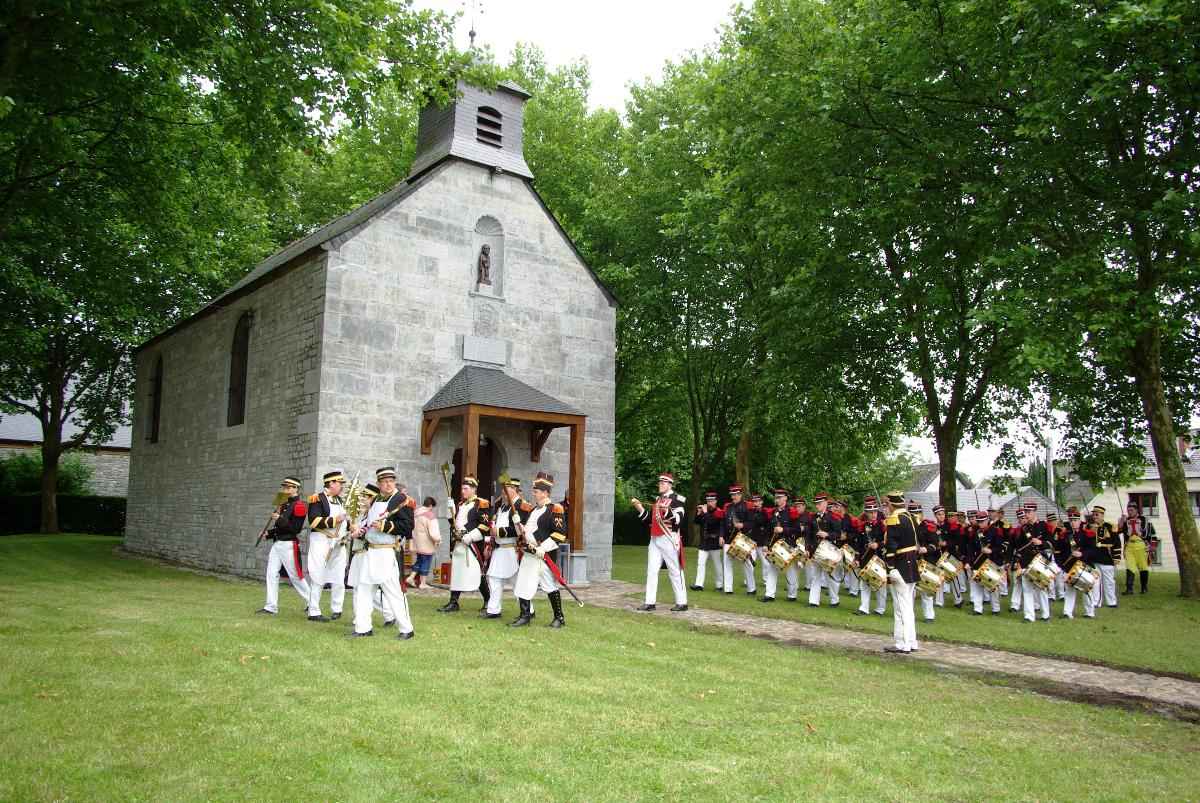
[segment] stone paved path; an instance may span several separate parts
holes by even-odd
[[[1200,683],[1179,679],[966,645],[924,641],[918,651],[907,656],[895,656],[892,660],[921,662],[944,670],[976,672],[1015,678],[1060,696],[1103,703],[1128,705],[1132,703],[1193,721],[1200,720]],[[657,615],[698,625],[708,625],[747,635],[808,647],[869,652],[884,656],[883,648],[894,644],[893,637],[798,622],[692,607],[687,612],[671,613],[669,603],[641,615]],[[597,581],[579,595],[586,603],[617,610],[634,611],[641,602],[644,587],[623,581]]]

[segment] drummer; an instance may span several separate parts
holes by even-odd
[[[733,594],[733,579],[734,559],[729,553],[730,546],[738,534],[750,535],[749,523],[750,507],[744,500],[742,486],[733,485],[728,488],[731,500],[721,509],[722,531],[723,570],[722,575],[724,579],[723,589],[725,593]],[[756,587],[754,565],[754,552],[749,559],[741,563],[744,580],[749,594],[756,594]]]
[[[771,535],[766,511],[762,494],[754,493],[751,498],[752,503],[747,511],[744,530],[754,542],[756,546],[755,555],[749,562],[751,566],[757,562],[756,558],[761,550],[769,546]],[[732,583],[725,589],[725,594],[733,594]],[[749,593],[755,593],[756,585],[752,583],[747,587],[750,589]],[[765,566],[763,572],[765,583]]]
[[[1024,522],[1014,544],[1013,553],[1014,571],[1022,571],[1013,594],[1020,593],[1024,612],[1023,622],[1035,622],[1035,610],[1041,610],[1041,621],[1048,621],[1050,617],[1050,609],[1047,590],[1034,582],[1028,570],[1031,563],[1051,549],[1051,535],[1045,523],[1038,520],[1036,503],[1026,503]]]
[[[764,590],[764,595],[758,598],[762,602],[774,602],[779,571],[768,559],[771,547],[776,540],[782,540],[789,544],[793,544],[799,523],[800,511],[789,503],[789,490],[785,488],[775,489],[775,506],[765,510],[768,521],[768,545],[762,549]],[[789,574],[788,598],[794,601],[796,590],[791,586],[792,580]]]
[[[979,510],[976,514],[976,525],[972,536],[966,540],[965,555],[970,560],[968,573],[970,598],[972,605],[972,615],[978,616],[983,614],[985,587],[975,579],[975,573],[988,559],[999,566],[1004,561],[1001,552],[1001,538],[997,527],[990,525],[988,513]],[[1000,598],[998,590],[990,594],[991,611],[995,615],[1000,615]]]
[[[884,522],[879,513],[879,503],[877,497],[871,496],[864,499],[864,514],[861,529],[858,536],[856,565],[861,569],[866,567],[874,557],[880,556],[880,550],[884,542],[886,533]],[[871,599],[875,597],[875,614],[884,615],[886,611],[887,583],[883,583],[873,592],[869,584],[863,581],[860,585],[860,604],[854,615],[869,615],[871,611]]]
[[[1094,531],[1084,527],[1078,509],[1071,507],[1068,513],[1068,521],[1067,538],[1073,547],[1070,556],[1063,566],[1065,573],[1073,569],[1077,562],[1082,561],[1094,566],[1088,559],[1099,552]],[[1094,619],[1098,595],[1099,583],[1097,582],[1091,591],[1083,595],[1084,618]],[[1062,618],[1073,619],[1077,589],[1068,583],[1065,588]]]

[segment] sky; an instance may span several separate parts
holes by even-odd
[[[725,0],[609,0],[603,3],[573,2],[569,0],[478,0],[474,14],[477,46],[490,46],[498,62],[504,65],[517,41],[535,45],[543,51],[551,68],[585,56],[592,80],[591,107],[624,109],[628,84],[660,79],[665,62],[681,60],[689,51],[700,51],[719,40],[719,30],[729,19],[733,3]],[[998,443],[962,447],[958,456],[958,469],[977,483],[993,474],[993,463],[1001,448]],[[455,29],[455,44],[464,49],[468,46],[472,15],[471,0],[415,0],[414,6],[451,13],[464,12]],[[937,456],[931,438],[903,438],[903,445],[912,450],[921,462],[936,462]]]
[[[666,61],[677,61],[689,51],[698,51],[719,40],[718,30],[728,19],[733,3],[726,0],[641,0],[609,0],[601,3],[579,2],[572,0],[479,0],[475,14],[476,45],[489,45],[500,64],[505,64],[516,42],[536,45],[544,52],[550,66],[559,66],[586,56],[592,81],[591,107],[623,109],[628,96],[627,83],[643,84],[647,77],[659,79]],[[468,46],[472,3],[468,0],[415,0],[414,6],[452,13],[464,12],[455,29],[455,44],[464,49]]]

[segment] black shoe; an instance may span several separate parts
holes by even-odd
[[[328,622],[332,620],[322,615],[311,615],[307,617],[309,622]]]
[[[957,610],[962,608],[964,603],[961,601],[956,603],[955,602],[954,606]]]
[[[703,591],[703,587],[698,585],[693,585],[689,587],[689,590],[698,591]]]
[[[1141,595],[1142,594],[1146,594],[1148,591],[1148,589],[1144,587],[1140,590]]]
[[[408,640],[414,637],[414,631],[410,631],[405,633],[399,633],[396,638],[399,640]]]
[[[735,592],[731,591],[725,591],[724,594],[729,595],[731,595]],[[755,592],[750,592],[753,593]]]
[[[772,596],[767,596],[765,595],[758,598],[760,602],[772,602],[776,599]]]
[[[1064,613],[1060,615],[1061,620],[1062,619],[1071,619],[1072,617],[1065,613]]]
[[[1115,604],[1111,604],[1113,605],[1107,605],[1106,607],[1115,609],[1115,608],[1119,607]]]
[[[810,587],[805,587],[804,586],[803,591],[807,592],[810,591]]]
[[[799,600],[795,597],[788,597],[787,600],[788,602],[795,603]]]
[[[838,603],[831,603],[829,607],[834,608],[835,608],[839,607],[840,603],[841,602],[836,602]]]
[[[1127,587],[1125,591],[1124,590],[1123,595],[1132,595],[1133,591],[1132,587]]]
[[[815,608],[820,607],[819,603],[808,603],[809,608],[810,607],[814,607]]]
[[[855,610],[854,615],[858,616],[869,615],[869,612],[863,612],[863,611],[859,609],[860,610]]]
[[[675,604],[670,610],[673,612],[680,612],[688,610],[688,604]]]
[[[394,619],[392,620],[386,620],[384,624],[384,626],[389,628],[396,624]]]
[[[509,627],[521,627],[529,625],[531,617],[530,612],[530,601],[518,598],[520,609],[519,617],[508,624]]]
[[[335,621],[339,620],[343,617],[341,612],[335,612],[331,614],[330,620]]]
[[[751,596],[755,596],[756,595],[756,591],[747,591],[746,593]]]
[[[554,615],[550,623],[546,627],[553,629],[559,629],[565,626],[561,601],[561,592],[556,590],[547,594],[551,604]]]
[[[992,610],[992,614],[997,616],[1001,615],[1001,611],[997,610],[993,611]]]
[[[981,616],[984,614],[982,613],[983,612],[971,610],[970,615],[975,616]]]
[[[652,603],[644,603],[636,608],[636,610],[641,611],[651,611],[656,609],[656,605]]]
[[[264,608],[257,610],[255,614],[270,615],[275,615],[278,613]]]
[[[1034,620],[1030,619],[1022,618],[1022,623],[1033,623]]]
[[[910,654],[910,650],[901,649],[893,646],[889,647],[885,647],[884,650],[886,652],[896,654]]]
[[[1084,618],[1089,619],[1094,619],[1095,617],[1093,613],[1093,615],[1089,615],[1085,614],[1084,617]]]
[[[461,609],[456,599],[451,601],[435,609],[439,612],[457,612]]]
[[[348,637],[366,637],[373,636],[373,630],[369,630],[363,633],[352,632],[345,634]]]
[[[503,617],[501,613],[497,613],[491,614],[484,612],[477,618],[486,619],[495,619]]]
[[[928,622],[936,621],[935,620],[935,618],[931,617],[929,618],[924,618],[923,621]]]

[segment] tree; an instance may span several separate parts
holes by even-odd
[[[130,380],[127,355],[134,344],[191,311],[273,248],[266,201],[281,171],[279,157],[306,143],[318,143],[338,126],[360,124],[375,90],[388,83],[408,93],[447,94],[444,76],[462,65],[448,44],[446,19],[381,0],[250,4],[224,0],[203,13],[175,0],[139,3],[97,1],[45,10],[20,1],[0,12],[0,290],[9,311],[0,328],[8,346],[0,363],[0,407],[36,414],[43,430],[43,531],[56,531],[56,470],[62,451],[105,436],[120,422]],[[63,424],[70,419],[81,427],[76,438],[62,439]]]

